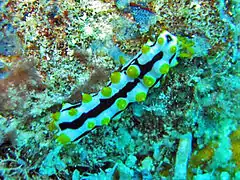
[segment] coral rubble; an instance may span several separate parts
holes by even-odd
[[[173,179],[240,179],[240,103],[239,24],[240,10],[239,3],[235,0],[227,1],[179,0],[175,1],[157,0],[118,0],[114,1],[104,0],[70,0],[66,1],[56,0],[2,0],[0,4],[0,179]],[[82,100],[80,93],[97,93],[106,83],[111,72],[120,68],[120,64],[132,58],[148,40],[153,42],[164,29],[178,37],[180,63],[168,73],[161,81],[158,88],[150,90],[149,95],[145,102],[133,104],[108,125],[93,131],[76,144],[59,145],[56,141],[57,128],[51,123],[52,119],[59,115],[52,113],[59,111],[62,104],[69,103],[73,104]]]

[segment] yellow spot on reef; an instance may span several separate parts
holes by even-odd
[[[89,94],[87,94],[83,93],[82,96],[82,101],[83,103],[87,103],[91,101],[92,100],[92,96]]]
[[[138,102],[142,102],[146,100],[146,98],[147,94],[144,92],[139,92],[141,93],[137,93],[136,96],[136,101]]]
[[[166,64],[162,64],[160,68],[160,72],[161,74],[165,74],[168,73],[170,67],[169,64],[165,63]]]
[[[143,78],[143,82],[145,86],[149,88],[150,87],[152,87],[155,82],[155,79],[153,77],[145,75]]]
[[[77,114],[78,110],[75,108],[71,108],[68,112],[70,116],[73,116]]]
[[[104,97],[110,97],[112,93],[112,89],[109,87],[103,87],[103,90],[102,88],[101,92]]]
[[[135,65],[130,65],[127,69],[127,73],[126,71],[127,75],[131,78],[135,78],[134,79],[138,77],[140,73],[139,70],[139,68]]]
[[[117,100],[116,103],[117,106],[119,110],[124,110],[126,108],[128,104],[126,100],[121,98]]]
[[[236,172],[240,170],[240,127],[238,127],[238,129],[233,132],[232,133],[230,136],[231,142],[232,158],[232,159],[236,165],[236,167],[234,169],[235,173]]]
[[[143,45],[141,49],[143,54],[145,54],[149,52],[150,50],[150,46],[146,45]]]
[[[239,140],[240,142],[240,126],[239,128],[231,133],[230,137],[232,141],[238,141]]]
[[[193,167],[197,167],[205,164],[211,160],[214,154],[215,150],[215,147],[216,149],[218,145],[215,143],[210,143],[203,148],[197,151],[197,153],[193,153],[189,163]]]
[[[119,83],[121,78],[121,73],[119,72],[113,72],[110,77],[111,82],[115,84]]]
[[[64,145],[70,142],[71,141],[70,137],[63,133],[61,134],[59,134],[61,135],[57,137],[57,141],[62,144]]]

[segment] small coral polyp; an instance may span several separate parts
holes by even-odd
[[[83,101],[73,105],[69,104],[63,105],[62,109],[54,115],[54,121],[59,130],[57,141],[64,144],[81,139],[85,135],[97,127],[109,124],[110,120],[126,109],[129,104],[136,102],[143,102],[146,98],[148,91],[158,83],[166,74],[169,70],[170,67],[177,65],[177,58],[176,60],[178,49],[177,42],[177,38],[173,35],[166,31],[164,31],[153,44],[153,42],[145,44],[140,52],[132,59],[128,62],[124,64],[120,71],[111,73],[110,81],[100,92],[93,94],[83,94]]]

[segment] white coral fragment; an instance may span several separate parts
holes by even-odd
[[[182,135],[180,139],[177,153],[175,166],[174,175],[174,180],[179,180],[179,179],[183,180],[186,179],[187,175],[187,169],[188,161],[192,151],[192,135],[191,133],[187,133],[187,134]]]

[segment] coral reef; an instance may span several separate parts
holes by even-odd
[[[118,0],[114,1],[88,0],[51,1],[41,0],[2,0],[0,4],[0,179],[174,179],[240,179],[240,106],[239,101],[240,97],[239,30],[239,2],[235,0],[197,1],[179,0],[175,1],[155,0]],[[179,63],[160,81],[159,88],[151,89],[145,102],[134,103],[106,126],[94,130],[77,143],[61,145],[55,140],[58,129],[50,122],[59,115],[53,113],[61,110],[61,105],[68,103],[74,104],[84,100],[80,93],[96,93],[105,86],[111,72],[119,70],[122,63],[130,60],[148,40],[155,41],[164,29],[177,36],[179,49]]]

